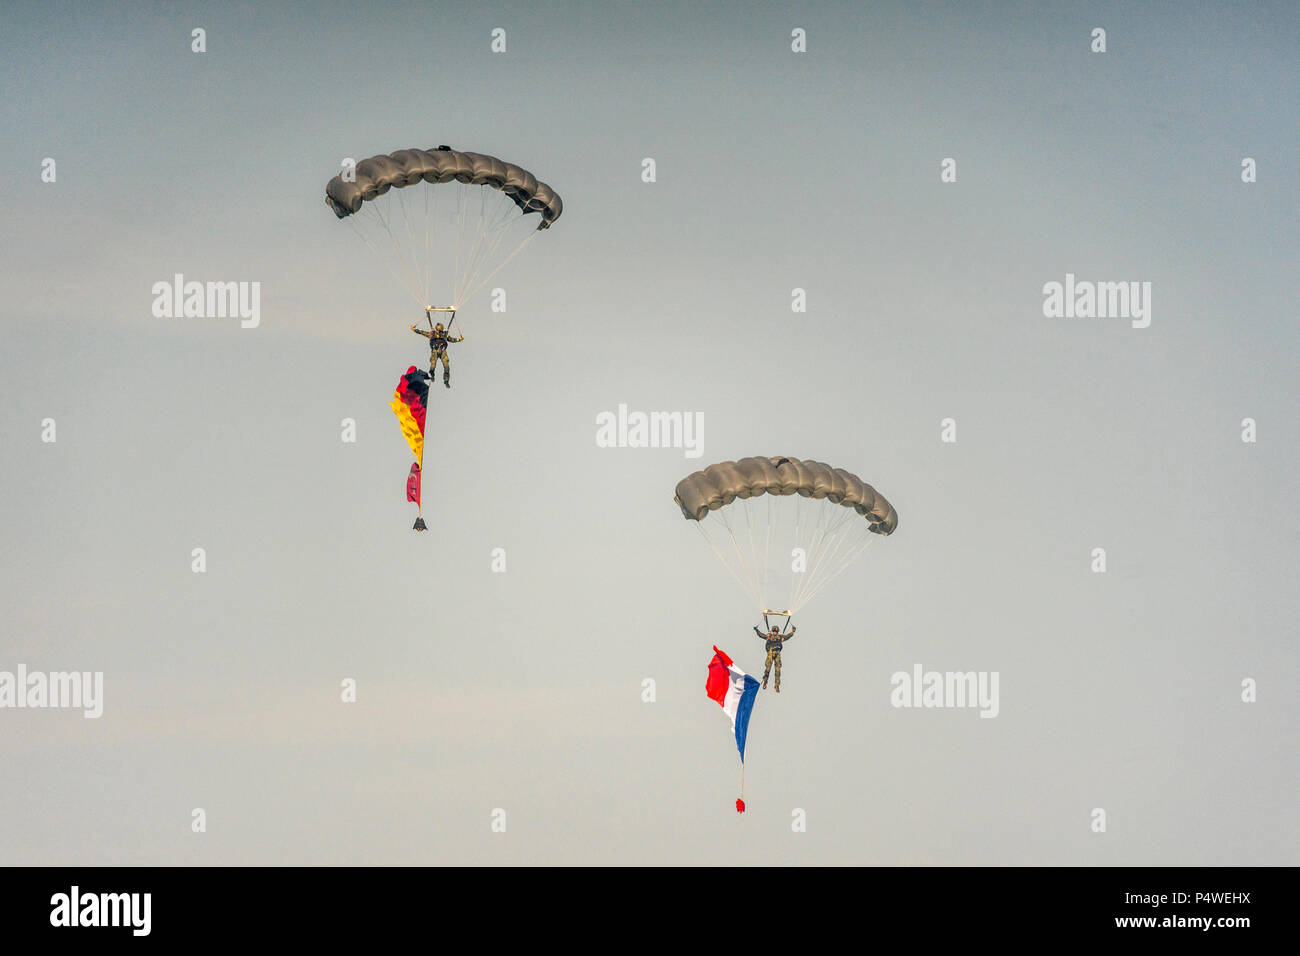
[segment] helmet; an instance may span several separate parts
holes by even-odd
[[[435,331],[444,331],[444,325],[440,322],[435,325]]]

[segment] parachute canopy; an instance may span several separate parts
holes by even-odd
[[[561,216],[563,205],[558,193],[524,168],[492,156],[443,146],[431,150],[404,149],[366,159],[328,181],[325,200],[338,219],[347,221],[419,304],[457,309],[540,232],[547,229]]]
[[[342,173],[331,179],[326,188],[326,200],[339,219],[358,212],[365,201],[371,201],[391,190],[421,183],[438,184],[453,182],[490,187],[507,195],[524,214],[535,212],[542,214],[538,229],[548,228],[562,214],[562,200],[552,189],[523,168],[488,155],[440,147],[434,150],[406,149],[360,161],[355,168],[355,181],[346,182]]]
[[[721,561],[756,602],[759,610],[792,614],[850,565],[875,535],[887,536],[897,528],[897,512],[883,496],[851,472],[821,462],[783,457],[750,457],[711,465],[684,478],[677,484],[674,499],[687,519],[694,522]]]
[[[852,509],[870,522],[872,532],[887,535],[897,526],[897,514],[885,498],[851,472],[819,462],[783,457],[751,457],[712,465],[683,479],[676,486],[675,499],[688,519],[701,520],[709,513],[730,504],[737,498],[744,499],[766,494],[782,496],[797,494],[807,498],[827,499],[830,503]]]

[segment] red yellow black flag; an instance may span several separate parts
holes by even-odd
[[[401,377],[390,405],[398,419],[403,434],[417,460],[410,472],[407,483],[407,499],[420,505],[420,492],[425,428],[430,377],[428,373],[411,365]],[[415,530],[426,530],[422,517],[418,517],[415,526]]]

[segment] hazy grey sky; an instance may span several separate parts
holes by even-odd
[[[6,3],[0,15],[3,376],[0,669],[104,671],[105,714],[0,709],[0,862],[60,864],[719,863],[940,864],[1297,864],[1297,589],[1297,184],[1300,15],[1293,4],[651,4],[36,4]],[[452,391],[432,394],[424,496],[431,533],[415,536],[402,488],[410,457],[387,404],[400,371],[426,360],[410,300],[325,206],[322,191],[343,158],[442,143],[497,155],[530,168],[564,196],[565,216],[498,276],[510,311],[468,303]],[[713,643],[753,673],[763,664],[750,604],[671,502],[675,482],[710,461],[778,453],[839,463],[871,482],[898,508],[900,525],[800,614],[780,696],[760,694],[750,729],[744,817],[732,812],[739,769],[725,718],[702,690]],[[891,708],[889,676],[915,666],[1000,673],[1000,714]],[[261,324],[153,317],[151,286],[174,275],[262,283]],[[619,406],[704,413],[704,454],[595,447],[595,416]],[[1066,277],[1152,283],[1152,324],[1044,318],[1042,287]],[[338,702],[343,678],[359,681],[357,704]],[[507,28],[508,53],[489,52],[492,28]],[[792,288],[807,289],[808,313],[790,312]],[[341,419],[358,421],[358,442],[340,442]],[[506,548],[508,572],[491,573],[491,549]],[[1108,811],[1106,834],[1088,829],[1094,807]],[[189,51],[193,28],[206,29],[208,53]],[[793,28],[807,30],[808,53],[790,52]],[[207,811],[207,833],[190,833],[192,808]],[[1258,421],[1258,443],[1240,441],[1242,419]],[[957,183],[938,181],[944,158],[957,160]],[[1246,678],[1259,681],[1259,703],[1240,702]],[[1107,53],[1089,52],[1093,28],[1106,29]],[[207,549],[207,573],[190,572],[194,547]],[[942,419],[956,419],[958,442],[940,442]],[[490,832],[493,808],[507,810],[507,833]],[[1244,157],[1258,163],[1258,183],[1240,181]],[[1096,547],[1107,549],[1107,574],[1089,570]],[[57,183],[40,182],[45,157],[57,160]],[[641,182],[643,158],[656,159],[658,182]]]

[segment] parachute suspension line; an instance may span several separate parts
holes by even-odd
[[[803,496],[796,496],[793,521],[793,532],[790,540],[794,546],[802,549],[804,561],[805,571],[797,573],[792,572],[790,576],[790,588],[785,610],[793,612],[800,587],[800,583],[810,567],[808,550],[808,543],[804,538],[804,520],[805,500]],[[789,560],[793,560],[792,554]]]
[[[425,291],[420,287],[420,268],[415,258],[415,252],[410,244],[410,227],[406,209],[405,190],[398,190],[398,207],[407,226],[408,238],[405,242],[400,238],[390,209],[387,215],[381,212],[382,220],[389,235],[393,248],[397,251],[399,260],[408,271],[413,292],[417,299],[426,299]]]
[[[366,233],[358,221],[363,214],[369,215],[368,211],[363,208],[362,212],[346,218],[350,228],[382,263],[399,285],[408,291],[421,307],[427,304],[410,285],[410,275],[403,276],[393,265],[389,256],[383,254]],[[374,213],[371,218],[379,220],[378,213]]]
[[[834,542],[827,553],[823,543],[815,568],[810,568],[810,576],[802,589],[798,601],[800,605],[805,604],[850,566],[870,543],[872,535],[865,520],[854,511],[846,509],[839,518],[824,534],[823,539],[828,537]],[[847,547],[847,553],[840,556]]]
[[[806,540],[800,539],[801,545],[804,549],[805,565],[803,573],[792,577],[792,592],[790,606],[794,607],[803,603],[802,597],[810,579],[815,576],[820,566],[822,552],[828,520],[828,514],[832,509],[824,504],[815,508],[816,520],[809,532]]]
[[[749,542],[749,549],[747,553],[750,557],[751,573],[755,583],[754,589],[758,600],[761,606],[767,597],[767,579],[764,567],[760,566],[760,556],[757,544],[756,535],[759,504],[752,498],[744,501],[743,505]]]
[[[774,519],[771,495],[764,495],[767,504],[766,511],[766,536],[763,560],[763,582],[769,581],[771,572],[770,555]]]
[[[480,264],[483,252],[483,242],[487,217],[487,187],[479,186],[478,191],[478,214],[473,233],[472,242],[467,221],[462,220],[460,233],[458,235],[458,249],[465,249],[465,262],[458,275],[454,291],[453,305],[458,306],[465,300],[467,287]],[[468,208],[469,202],[464,205]]]
[[[349,227],[380,261],[395,281],[423,308],[431,306],[457,310],[532,242],[537,233],[510,196],[486,186],[414,184],[415,188],[392,188],[383,196],[364,202],[356,214],[346,217]],[[515,230],[525,230],[516,238]]]
[[[709,533],[705,531],[702,519],[693,522],[704,539],[720,562],[729,572],[744,591],[751,591],[749,587],[732,566],[721,549],[717,545]]]
[[[785,511],[789,513],[783,515],[778,511],[776,520],[780,523],[781,540],[788,541],[792,548],[800,547],[801,543],[798,537],[799,517],[801,501],[797,500]],[[790,586],[782,607],[788,610],[793,600],[798,575],[793,572],[793,565],[790,564]],[[767,607],[773,610],[777,610],[776,606],[768,603]],[[792,563],[793,552],[785,558]],[[788,535],[786,524],[791,524]],[[769,494],[769,498],[774,497]]]
[[[404,248],[410,249],[411,267],[414,281],[418,290],[423,292],[428,288],[423,281],[424,269],[428,264],[416,261],[416,251],[419,246],[408,206],[407,189],[399,189],[391,192],[395,192],[398,199],[398,204],[406,230],[407,239]]]
[[[423,194],[424,216],[424,253],[423,260],[424,266],[423,273],[424,287],[426,294],[426,305],[433,304],[427,300],[431,298],[432,292],[433,267],[431,252],[432,233],[435,221],[437,190],[425,188],[420,190]]]
[[[868,533],[863,539],[852,545],[845,556],[826,563],[824,569],[810,586],[802,598],[803,603],[809,601],[827,585],[845,571],[867,547],[870,542]]]
[[[798,582],[790,599],[791,607],[802,606],[808,600],[805,596],[811,580],[815,579],[823,565],[824,551],[829,524],[839,509],[833,509],[825,503],[815,506],[816,514],[816,522],[811,530],[805,546],[805,571],[796,579]]]
[[[484,266],[495,259],[504,238],[511,228],[524,219],[522,215],[509,197],[493,191],[496,208],[493,214],[484,213],[480,220],[482,224],[477,238],[472,247],[472,260],[465,272],[456,300],[457,304],[475,293],[532,241],[538,230],[533,229],[521,240],[517,246],[486,275],[476,281],[477,275]],[[484,186],[483,190],[485,203],[487,190]]]
[[[721,509],[714,515],[722,518],[722,525],[730,537],[732,548],[736,556],[737,575],[742,578],[742,587],[751,594],[757,604],[761,605],[761,593],[756,580],[752,564],[741,545],[731,518],[730,509]]]
[[[824,501],[812,506],[815,511],[816,519],[810,530],[806,546],[806,572],[800,576],[794,599],[795,605],[803,605],[806,601],[805,595],[812,581],[816,579],[826,559],[826,546],[828,527],[841,510]]]
[[[532,242],[538,231],[535,229],[526,236],[516,248],[479,282],[467,290],[466,297],[475,293],[494,276],[509,262]]]
[[[871,534],[867,534],[866,539],[856,545],[846,557],[835,565],[835,569],[826,575],[816,583],[803,599],[805,603],[809,601],[827,585],[834,580],[850,567],[857,558],[869,546]]]
[[[375,214],[387,234],[398,260],[407,271],[413,295],[418,299],[422,298],[421,291],[419,287],[419,271],[412,254],[394,232],[393,224],[383,210],[388,207],[382,207],[378,204],[374,204]],[[399,189],[397,203],[405,218],[404,197]]]
[[[451,307],[457,307],[462,303],[458,293],[463,276],[467,267],[468,253],[464,239],[466,232],[466,224],[468,217],[468,200],[465,190],[457,189],[456,253],[456,270],[452,278],[452,298]]]
[[[757,605],[762,607],[762,597],[752,564],[743,550],[737,537],[736,530],[733,526],[729,512],[730,509],[724,508],[714,513],[715,516],[723,518],[722,525],[729,535],[737,560],[738,573],[748,579],[748,585],[742,579],[742,587],[752,595]]]
[[[493,193],[497,198],[497,215],[494,221],[490,221],[488,226],[493,238],[486,257],[490,261],[497,257],[497,252],[507,234],[514,231],[519,224],[528,225],[528,221],[511,198],[502,193]],[[488,274],[475,283],[470,279],[467,283],[466,295],[471,295],[488,282],[503,267],[531,243],[540,229],[531,228],[508,255],[503,258]]]
[[[485,239],[501,215],[500,209],[503,199],[497,191],[484,186],[478,189],[478,215],[473,223],[469,222],[468,211],[473,196],[464,203],[466,216],[458,233],[458,250],[464,251],[463,262],[455,283],[453,305],[459,307],[468,296],[474,277],[483,266],[484,260],[492,254],[493,248],[485,245]]]
[[[403,211],[407,219],[412,258],[419,260],[415,264],[419,278],[421,292],[427,304],[432,294],[432,267],[428,249],[435,220],[431,218],[429,194],[433,190],[427,189],[418,190],[422,195],[419,201],[423,206],[423,214],[421,218],[418,209],[410,209],[403,195]],[[425,247],[425,254],[420,258],[419,253],[421,237]],[[410,190],[398,191],[404,194]],[[418,201],[412,200],[412,204]]]
[[[470,191],[471,187],[455,188],[456,202],[456,212],[454,226],[455,234],[455,260],[452,274],[449,278],[450,306],[456,309],[463,304],[459,293],[467,267],[469,250],[466,239],[469,217],[469,202],[473,195]]]
[[[760,608],[771,608],[791,616],[803,607],[848,568],[866,548],[872,539],[868,523],[852,509],[838,507],[819,499],[802,500],[801,494],[789,510],[765,495],[768,501],[760,504],[752,499],[735,502],[745,513],[744,528],[731,512],[733,508],[718,509],[707,520],[720,527],[713,529],[704,527],[706,521],[695,522],[710,548],[735,580]],[[778,542],[785,540],[791,521],[798,530],[791,543],[803,551],[805,564],[802,572],[791,571],[787,605],[773,608],[772,601],[777,595],[766,593],[767,587],[785,575],[774,575],[771,548],[773,537]],[[730,538],[730,548],[720,544],[723,532]],[[766,517],[767,527],[761,525]]]
[[[493,234],[482,233],[474,250],[474,262],[465,279],[462,294],[466,297],[479,289],[498,272],[504,261],[478,282],[473,282],[477,275],[485,265],[496,258],[500,242],[506,233],[509,220],[504,220],[494,228]],[[506,260],[514,258],[513,254]],[[521,242],[520,247],[525,244]]]
[[[761,576],[757,565],[758,557],[754,537],[754,516],[751,507],[753,500],[752,498],[744,502],[744,510],[748,532],[749,542],[749,554],[753,556],[754,565],[753,572],[755,579],[755,589],[758,594],[758,600],[762,604],[763,592],[766,585],[766,578]]]
[[[801,575],[790,575],[790,597],[784,609],[793,614],[794,602],[800,588],[798,583],[807,572],[809,553],[807,549],[807,543],[803,538],[803,498],[802,493],[794,503],[794,534],[790,539],[796,547],[803,549],[803,570]]]
[[[478,190],[478,214],[475,223],[463,219],[458,236],[458,250],[464,250],[464,260],[455,284],[453,305],[460,306],[467,297],[475,276],[495,251],[495,246],[487,243],[488,237],[509,219],[502,212],[502,207],[508,205],[503,194],[482,185]],[[472,201],[472,197],[464,203],[466,211]]]

